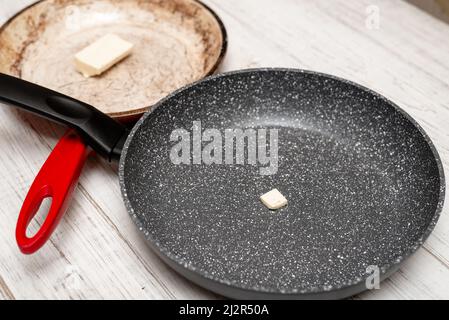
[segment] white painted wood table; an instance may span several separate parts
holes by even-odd
[[[449,26],[439,21],[402,0],[206,0],[208,4],[222,17],[229,33],[229,50],[221,71],[262,66],[298,67],[329,73],[356,81],[381,93],[395,101],[418,121],[434,141],[446,168],[449,164]],[[54,145],[64,131],[62,127],[1,105],[0,115],[0,298],[12,299],[51,298],[61,299],[78,298],[126,298],[163,299],[194,298],[218,298],[215,295],[189,283],[166,266],[149,250],[129,217],[121,200],[116,169],[99,158],[90,159],[83,172],[71,206],[48,244],[33,256],[22,256],[16,245],[14,233],[18,213],[29,186]],[[381,284],[381,289],[364,293],[354,298],[367,299],[388,299],[449,298],[449,207],[447,204],[437,226],[423,247],[403,265],[399,272]],[[26,0],[2,0],[0,4],[0,24],[31,1]],[[366,17],[371,5],[376,5],[380,10],[379,29]]]

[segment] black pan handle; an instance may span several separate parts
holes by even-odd
[[[63,124],[73,128],[77,131],[86,143],[93,148],[96,152],[110,160],[117,159],[120,157],[121,149],[128,134],[128,130],[122,125],[93,107],[87,104],[54,91],[15,77],[0,73],[0,101],[19,107],[49,119]]]

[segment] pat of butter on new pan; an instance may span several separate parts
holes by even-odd
[[[264,205],[270,209],[270,210],[274,210],[279,209],[287,205],[287,199],[276,189],[274,189],[261,196],[260,199]]]
[[[75,55],[75,63],[76,69],[86,77],[96,76],[101,74],[126,57],[130,54],[134,44],[128,42],[113,34],[108,34],[98,40],[82,50]]]

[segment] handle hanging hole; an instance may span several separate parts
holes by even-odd
[[[27,237],[32,238],[38,231],[39,230],[46,219],[50,210],[52,202],[52,197],[46,197],[44,198],[43,198],[36,212],[36,213],[29,223],[27,227],[26,234]]]

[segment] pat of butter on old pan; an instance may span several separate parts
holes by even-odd
[[[276,210],[281,208],[287,205],[287,199],[282,195],[278,189],[274,189],[261,196],[260,199],[265,206],[271,210]]]
[[[75,68],[86,77],[96,76],[101,74],[126,57],[132,52],[133,44],[128,42],[113,34],[107,34],[79,52],[75,56]]]

